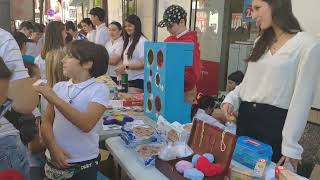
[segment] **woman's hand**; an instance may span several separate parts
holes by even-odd
[[[224,103],[221,108],[222,111],[225,117],[228,121],[232,121],[235,120],[234,110],[234,106],[232,104],[228,103]]]
[[[115,70],[116,74],[119,75],[123,74],[125,72],[126,68],[127,67],[123,64],[122,64],[118,66],[117,66]]]
[[[297,172],[297,168],[299,163],[300,163],[300,160],[291,158],[290,157],[282,156],[278,163],[277,162],[277,166],[283,166],[288,169],[294,172]]]

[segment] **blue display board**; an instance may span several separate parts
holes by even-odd
[[[191,114],[191,103],[184,102],[184,70],[185,66],[191,66],[193,62],[193,43],[176,43],[154,42],[146,42],[144,52],[144,114],[154,120],[157,120],[160,114],[170,122],[176,121],[182,124],[191,122],[190,112]]]

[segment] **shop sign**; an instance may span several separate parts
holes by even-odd
[[[253,9],[252,6],[252,0],[243,0],[244,4],[243,9],[243,16],[242,21],[245,22],[254,22],[254,20],[252,18]]]

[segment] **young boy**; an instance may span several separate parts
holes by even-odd
[[[101,8],[97,7],[96,7],[92,9],[91,9],[89,13],[90,15],[90,19],[92,22],[96,27],[96,32],[95,43],[100,45],[105,46],[109,39],[108,30],[106,24],[104,23],[105,19],[105,10]]]
[[[168,37],[163,41],[168,42],[188,42],[194,44],[193,55],[193,65],[185,68],[185,72],[184,76],[185,78],[184,83],[185,101],[192,102],[196,95],[197,90],[196,89],[196,84],[200,77],[201,68],[200,55],[200,51],[199,44],[197,38],[197,33],[189,31],[186,26],[187,18],[187,14],[185,10],[181,6],[175,5],[171,5],[165,10],[162,21],[158,23],[158,27],[166,27],[171,36]]]
[[[228,76],[227,80],[228,78],[227,85],[227,91],[229,92],[235,89],[235,87],[239,85],[242,81],[244,77],[244,75],[241,71],[237,71],[232,73]]]

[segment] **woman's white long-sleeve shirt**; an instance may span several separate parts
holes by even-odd
[[[227,95],[223,103],[229,103],[233,105],[235,111],[239,109],[241,101],[261,103],[272,105],[284,109],[288,109],[288,112],[282,133],[283,137],[282,146],[282,155],[296,159],[301,159],[301,155],[303,151],[302,146],[298,143],[304,131],[307,121],[311,105],[313,101],[317,83],[320,73],[320,42],[316,37],[306,32],[299,32],[285,43],[276,53],[272,55],[269,49],[257,62],[249,62],[247,70],[243,82]]]

